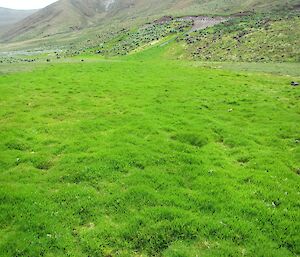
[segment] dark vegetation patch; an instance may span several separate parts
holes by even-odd
[[[241,164],[247,164],[251,159],[251,157],[244,155],[239,157],[238,157],[237,161]]]
[[[24,160],[24,162],[28,162],[32,163],[33,166],[37,169],[41,170],[46,171],[50,169],[54,166],[53,160],[48,156],[38,155],[40,154],[35,153],[31,153],[31,156],[27,159]]]
[[[14,150],[25,151],[30,149],[30,146],[26,143],[20,140],[13,140],[8,142],[4,145],[10,150]]]
[[[171,137],[172,139],[180,142],[183,143],[198,147],[202,147],[206,145],[208,142],[207,136],[206,138],[205,136],[195,133],[179,133],[172,136]]]

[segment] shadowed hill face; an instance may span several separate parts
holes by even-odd
[[[37,12],[18,23],[3,36],[1,41],[5,42],[14,41],[20,41],[28,39],[46,38],[58,34],[63,35],[70,32],[79,31],[89,27],[111,25],[121,26],[124,22],[133,24],[138,20],[145,20],[164,15],[180,15],[203,14],[228,14],[255,9],[258,10],[269,10],[281,6],[291,7],[294,5],[299,4],[300,0],[288,0],[284,1],[274,0],[265,0],[263,1],[257,0],[184,0],[93,0],[61,0]]]

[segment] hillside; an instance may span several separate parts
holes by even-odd
[[[10,25],[16,23],[33,14],[33,13],[37,11],[38,10],[17,10],[0,7],[0,26],[5,26]]]
[[[16,25],[2,37],[2,41],[6,42],[13,41],[20,41],[29,39],[46,38],[54,35],[61,34],[67,38],[69,33],[81,31],[89,27],[110,25],[115,24],[117,27],[121,20],[127,23],[131,20],[131,24],[135,24],[139,20],[145,21],[164,15],[187,15],[198,14],[223,15],[252,10],[260,11],[265,10],[284,9],[288,9],[300,3],[299,0],[278,1],[268,0],[264,1],[252,0],[243,1],[239,0],[233,0],[229,1],[225,0],[212,0],[208,1],[204,0],[167,0],[163,1],[157,0],[83,0],[61,0],[37,12]]]
[[[299,12],[295,11],[290,12],[251,14],[240,17],[229,17],[187,16],[179,17],[165,16],[142,25],[126,28],[118,29],[112,27],[108,30],[97,31],[97,34],[93,29],[89,32],[76,39],[76,32],[73,33],[74,37],[72,42],[66,44],[65,48],[61,50],[46,50],[49,54],[50,59],[59,59],[62,57],[70,57],[80,55],[96,55],[104,57],[112,57],[120,55],[129,55],[145,50],[154,46],[161,47],[165,46],[164,58],[175,59],[208,61],[221,62],[227,61],[250,62],[299,62],[300,56],[299,30],[300,22]],[[1,56],[0,62],[17,62],[26,60],[26,58],[17,58]],[[59,41],[52,45],[53,49],[59,49]],[[42,48],[39,52],[43,52]]]
[[[65,52],[67,56],[79,55],[89,53],[108,57],[131,54],[144,50],[154,45],[159,46],[166,46],[165,57],[175,59],[210,61],[269,62],[300,62],[300,44],[299,42],[300,34],[299,30],[300,22],[299,12],[294,11],[289,12],[252,14],[240,17],[217,17],[193,16],[177,17],[166,16],[143,25],[136,28],[125,29],[92,35],[84,41],[72,46]]]
[[[20,21],[36,12],[38,10],[16,10],[0,7],[0,34],[1,36],[1,31],[8,30],[10,26]]]
[[[207,61],[233,61],[256,62],[281,62],[285,61],[296,62],[300,62],[300,44],[299,40],[300,36],[300,17],[298,12],[294,12],[278,15],[265,14],[263,15],[252,15],[240,18],[232,19],[208,29],[192,32],[178,38],[177,44],[172,47],[169,52],[172,55],[176,56],[180,55],[184,59],[189,59]]]

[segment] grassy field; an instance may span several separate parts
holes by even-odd
[[[234,71],[238,72],[259,73],[271,74],[275,75],[279,75],[291,77],[300,77],[300,67],[299,63],[258,63],[236,62],[208,62],[194,61],[191,66],[198,67],[205,67],[214,69]],[[191,65],[189,62],[188,65]]]
[[[300,88],[290,86],[291,77],[234,71],[216,70],[179,61],[150,60],[151,52],[119,59],[92,61],[76,59],[72,62],[37,65],[30,69],[8,73],[7,63],[0,80],[0,256],[56,256],[173,256],[296,256],[300,254],[300,214],[299,210],[300,138],[299,130],[300,116]]]

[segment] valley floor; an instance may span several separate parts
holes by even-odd
[[[300,214],[299,210],[300,138],[299,130],[300,118],[300,87],[290,87],[293,77],[216,69],[179,61],[152,60],[143,56],[111,61],[95,61],[37,64],[31,69],[6,73],[10,69],[2,70],[0,84],[0,256],[217,256],[296,256],[300,254]]]

